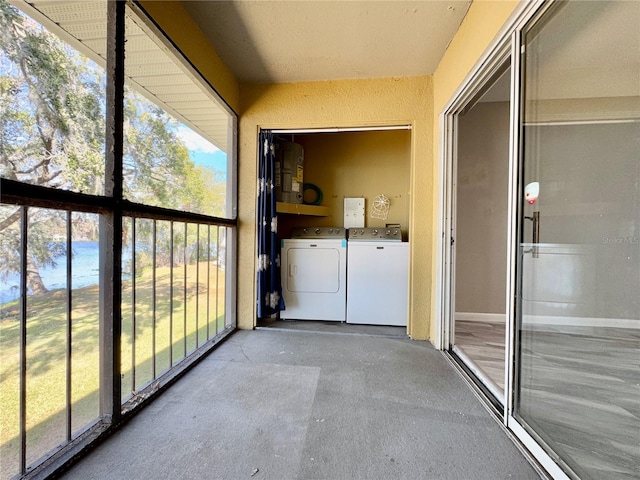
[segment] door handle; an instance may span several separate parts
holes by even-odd
[[[534,244],[532,248],[532,258],[539,258],[539,250],[536,244],[540,243],[540,211],[534,211],[531,217],[525,216],[524,218],[532,221],[532,244]]]
[[[289,276],[292,277],[296,275],[297,270],[296,265],[292,264],[290,264],[289,267]]]
[[[540,243],[540,213],[539,211],[535,211],[534,213],[533,211],[533,226],[532,243],[536,244]]]

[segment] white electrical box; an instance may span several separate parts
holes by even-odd
[[[365,198],[344,198],[344,228],[362,228],[366,225],[364,223],[365,209]]]

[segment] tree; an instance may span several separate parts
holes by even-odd
[[[202,179],[194,178],[193,171],[194,166],[190,159],[189,152],[176,134],[178,124],[160,108],[147,102],[142,96],[127,88],[125,99],[124,152],[124,193],[126,198],[135,202],[156,205],[175,209],[196,210],[203,197],[192,187],[199,184]]]
[[[103,190],[104,127],[103,99],[104,95],[104,75],[93,65],[55,37],[25,17],[3,0],[0,4],[0,41],[2,75],[0,83],[0,124],[2,128],[0,140],[0,162],[4,177],[36,184],[97,194]]]
[[[99,94],[104,89],[96,72],[71,49],[26,18],[4,1],[0,1],[0,67],[2,74],[0,78],[0,176],[37,185],[96,193],[102,190],[103,176],[99,174],[103,153],[104,121]],[[27,282],[29,289],[35,294],[47,291],[39,273],[39,266],[50,264],[65,251],[51,242],[51,236],[61,221],[59,212],[37,209],[30,213],[28,223]],[[1,251],[5,260],[0,267],[0,272],[18,271],[19,252],[14,241],[20,236],[18,226],[19,211],[12,211],[0,223],[3,239]]]
[[[4,1],[0,0],[0,177],[37,185],[99,195],[104,193],[105,107],[105,75],[102,69]],[[178,123],[163,110],[128,88],[125,101],[124,185],[126,198],[133,201],[177,209],[214,213],[215,205],[211,205],[211,192],[220,188],[206,184],[216,178],[206,175],[190,159],[188,150],[176,135]],[[27,264],[27,281],[29,289],[36,294],[46,290],[38,267],[55,264],[55,259],[64,254],[64,248],[51,240],[59,236],[64,237],[63,212],[30,208]],[[19,271],[19,210],[3,208],[0,212],[0,276]]]

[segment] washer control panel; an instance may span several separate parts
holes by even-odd
[[[369,241],[402,241],[402,234],[400,228],[395,227],[391,228],[381,227],[368,227],[364,228],[352,228],[348,229],[348,240]]]
[[[305,238],[314,239],[346,239],[346,230],[342,227],[301,227],[293,229],[291,238],[301,239]]]

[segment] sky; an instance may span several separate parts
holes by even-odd
[[[226,153],[217,148],[210,142],[202,137],[197,133],[182,124],[178,129],[177,133],[179,137],[185,144],[190,153],[191,158],[195,164],[202,165],[226,173],[227,167],[227,157]]]

